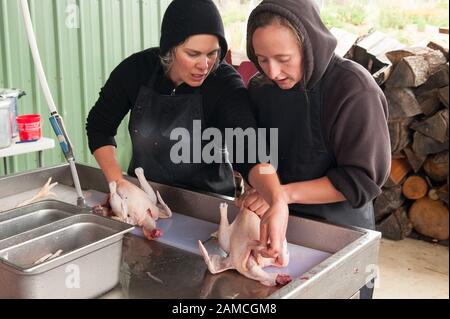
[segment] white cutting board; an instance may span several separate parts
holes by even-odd
[[[198,240],[204,242],[211,238],[211,234],[217,231],[219,226],[216,224],[201,220],[177,213],[173,213],[172,219],[162,219],[157,222],[157,227],[163,231],[163,236],[155,240],[158,242],[199,255]],[[288,267],[282,269],[274,267],[267,267],[264,271],[271,272],[286,273],[295,278],[300,276],[332,255],[325,252],[291,244],[287,244],[290,255],[290,262]],[[136,227],[132,234],[139,236],[144,237],[142,230]]]

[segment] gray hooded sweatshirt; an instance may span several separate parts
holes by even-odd
[[[381,188],[389,176],[391,160],[391,148],[387,123],[388,109],[385,96],[370,74],[361,66],[349,60],[336,56],[334,52],[337,44],[336,38],[330,33],[321,20],[318,8],[312,0],[264,0],[252,13],[249,20],[249,26],[254,22],[254,16],[261,12],[272,12],[288,19],[298,31],[303,42],[305,75],[300,88],[307,91],[316,87],[320,82],[327,71],[327,77],[322,80],[322,96],[324,112],[322,123],[323,134],[328,150],[335,160],[336,166],[330,167],[326,175],[337,190],[343,193],[353,208],[362,207],[376,197],[381,194]],[[252,46],[252,34],[248,34],[248,54],[250,59],[262,73]],[[257,81],[258,76],[251,81],[249,86],[250,94]],[[294,89],[299,89],[297,85]]]

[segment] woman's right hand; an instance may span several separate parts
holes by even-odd
[[[123,178],[116,180],[117,188],[118,188],[122,189],[120,190],[128,193],[134,189],[138,187],[137,186],[127,180]]]
[[[260,253],[263,257],[270,258],[278,258],[283,246],[286,237],[289,215],[289,211],[287,203],[283,199],[275,202],[271,205],[267,212],[262,216],[260,224],[260,241],[262,245],[266,246],[266,249],[261,250]]]
[[[246,208],[256,213],[261,218],[260,227],[260,241],[262,245],[266,247],[266,248],[260,251],[261,255],[268,258],[276,258],[281,250],[286,236],[289,214],[289,212],[286,200],[286,196],[275,201],[270,206],[254,188],[245,193],[242,200],[242,205]]]

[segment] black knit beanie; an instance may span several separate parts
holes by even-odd
[[[162,24],[160,45],[161,55],[164,55],[191,36],[202,34],[208,34],[215,35],[219,38],[219,42],[221,49],[221,59],[223,60],[228,50],[228,46],[225,37],[223,22],[219,12],[215,4],[210,0],[173,0],[165,13]]]

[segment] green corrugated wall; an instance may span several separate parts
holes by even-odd
[[[28,0],[42,60],[52,94],[59,111],[63,117],[70,137],[74,145],[77,162],[95,165],[95,160],[89,152],[85,132],[85,121],[90,109],[97,99],[99,91],[117,64],[131,54],[149,47],[158,45],[159,41],[161,20],[170,0]],[[18,1],[14,0],[0,0],[0,88],[21,88],[28,94],[19,101],[19,114],[40,113],[43,117],[43,136],[55,138],[47,119],[49,112],[35,73]],[[127,121],[123,122],[116,139],[120,150],[118,155],[123,169],[127,168],[131,150],[127,129]],[[34,169],[38,166],[36,153],[10,158],[8,162],[10,173]],[[44,167],[65,162],[58,145],[54,150],[44,151]],[[0,165],[0,175],[4,174],[2,165]]]

